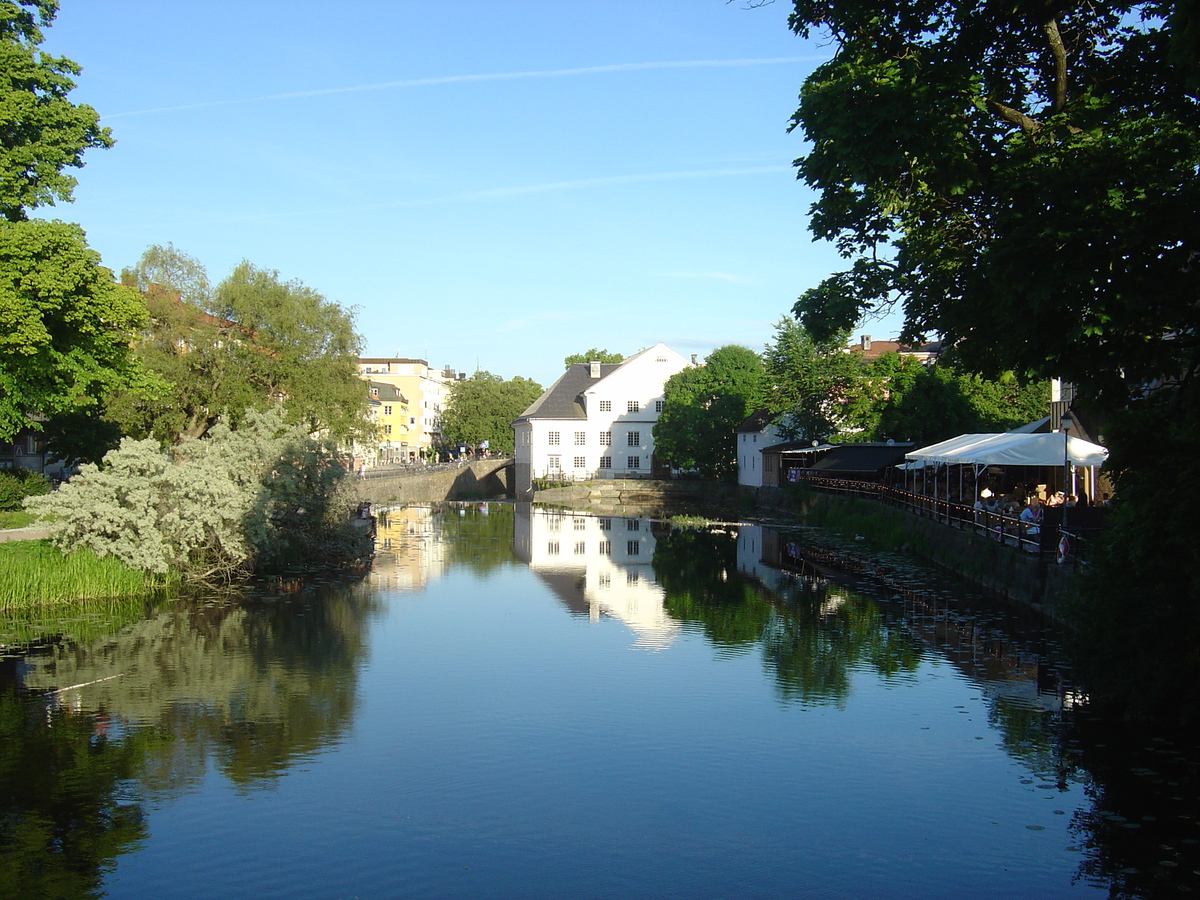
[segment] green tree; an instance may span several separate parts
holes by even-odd
[[[470,378],[454,383],[442,415],[442,436],[447,445],[465,444],[477,446],[488,440],[491,452],[503,455],[512,454],[514,449],[512,422],[544,392],[537,382],[518,376],[508,381],[487,371],[479,370]]]
[[[564,368],[570,368],[573,364],[596,362],[611,364],[618,364],[624,361],[625,357],[619,353],[610,352],[604,349],[593,348],[581,354],[573,354],[564,358]]]
[[[796,1],[790,23],[796,33],[832,38],[837,53],[805,83],[794,122],[811,140],[811,149],[798,163],[800,177],[820,193],[810,225],[816,236],[836,241],[851,266],[803,295],[794,310],[811,329],[827,333],[852,326],[862,313],[902,302],[907,340],[938,332],[968,370],[1064,378],[1079,385],[1082,400],[1113,416],[1105,429],[1119,502],[1075,614],[1083,677],[1095,699],[1109,698],[1128,709],[1195,720],[1200,711],[1200,611],[1195,573],[1200,571],[1200,525],[1191,509],[1200,427],[1196,377],[1200,362],[1200,266],[1200,116],[1195,2],[950,4]]]
[[[146,249],[136,266],[122,271],[122,282],[135,287],[144,293],[151,292],[155,285],[176,293],[183,301],[203,308],[212,301],[212,290],[206,268],[200,261],[169,243],[165,246],[152,245]]]
[[[765,393],[767,409],[781,416],[780,431],[791,440],[823,440],[836,436],[843,428],[845,416],[842,402],[857,390],[857,382],[863,369],[860,359],[844,351],[844,333],[837,333],[832,338],[818,339],[796,320],[784,318],[776,326],[775,340],[764,350],[764,363],[768,387]]]
[[[881,408],[876,433],[876,437],[932,443],[962,434],[1005,431],[1044,416],[1049,406],[1049,385],[1045,381],[1022,386],[1012,374],[997,380],[985,379],[977,375],[956,373],[949,365],[920,366],[907,390],[895,393]]]
[[[716,349],[707,357],[703,366],[686,368],[672,376],[665,385],[663,408],[653,429],[656,457],[658,461],[679,469],[696,470],[705,478],[724,479],[736,477],[737,465],[735,428],[756,409],[761,401],[763,381],[763,366],[760,357],[752,350],[736,345],[728,345]]]
[[[811,150],[797,162],[800,177],[819,192],[810,225],[816,236],[834,241],[852,265],[802,296],[795,310],[817,336],[852,327],[863,313],[902,302],[905,341],[936,332],[954,347],[967,367],[992,375],[1008,370],[1070,380],[1116,407],[1162,375],[1189,371],[1196,364],[1198,323],[1196,255],[1200,241],[1200,108],[1186,81],[1195,71],[1171,62],[1171,20],[1192,6],[1155,2],[989,4],[920,2],[897,4],[796,0],[790,24],[797,33],[831,38],[838,52],[807,79],[793,123],[811,140]]]
[[[356,371],[361,340],[354,329],[353,315],[298,281],[283,282],[276,271],[257,268],[244,260],[218,287],[210,300],[199,305],[180,296],[180,289],[202,297],[203,267],[173,248],[150,247],[137,267],[139,281],[156,270],[176,281],[147,281],[146,301],[153,325],[136,348],[140,360],[159,379],[144,390],[109,395],[108,415],[130,436],[153,436],[166,443],[203,435],[225,414],[235,426],[243,412],[284,402],[289,420],[346,443],[366,430],[367,392]]]
[[[4,122],[0,142],[0,217],[12,223],[26,219],[28,209],[70,200],[77,181],[63,170],[81,167],[83,151],[95,147],[110,147],[113,142],[108,128],[100,128],[98,114],[91,106],[73,104],[66,98],[75,85],[72,79],[82,68],[67,58],[50,56],[38,49],[43,40],[42,28],[50,26],[58,9],[57,0],[6,0],[0,4],[0,69],[5,76],[0,83],[0,120]]]
[[[99,409],[99,397],[125,389],[140,380],[140,371],[128,349],[147,319],[146,307],[137,293],[112,281],[111,274],[99,265],[99,256],[87,247],[81,228],[65,223],[33,220],[0,223],[0,439],[7,439],[38,417]]]

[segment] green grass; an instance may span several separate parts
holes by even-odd
[[[0,530],[24,527],[32,524],[36,521],[36,517],[32,513],[22,510],[16,510],[14,511],[0,511]]]
[[[0,610],[26,609],[51,604],[89,602],[122,598],[144,597],[172,583],[171,579],[159,578],[129,567],[110,557],[99,558],[89,550],[77,550],[65,555],[46,540],[0,543]]]

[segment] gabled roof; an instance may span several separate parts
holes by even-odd
[[[517,421],[528,419],[585,419],[586,415],[581,399],[583,393],[597,384],[605,377],[620,368],[623,364],[600,364],[600,379],[590,377],[590,363],[577,363],[568,368],[561,377],[518,417]]]
[[[778,416],[763,409],[759,409],[752,414],[735,429],[735,433],[760,433],[764,431],[771,425],[772,425]]]

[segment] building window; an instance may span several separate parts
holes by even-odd
[[[574,545],[574,555],[584,555],[586,551],[586,547],[585,542],[581,541],[577,541]]]
[[[627,552],[629,556],[640,555],[640,541],[634,540],[629,540],[627,543]]]
[[[388,416],[392,415],[392,405],[384,405],[383,410],[384,415]]]
[[[629,456],[627,463],[627,467],[631,469],[636,469],[640,468],[640,456]]]
[[[582,446],[586,445],[586,433],[582,431],[576,431],[574,434],[574,442],[575,446]]]
[[[599,543],[599,551],[601,555],[611,555],[611,541],[603,541]],[[601,586],[606,586],[608,577],[608,574],[600,574],[601,582]]]
[[[627,434],[627,445],[631,447],[640,447],[640,431],[632,431]]]
[[[599,518],[599,526],[600,530],[605,531],[611,530],[612,526],[612,518]]]
[[[558,541],[550,541],[548,543],[547,550],[549,555],[559,555],[560,545]]]
[[[599,442],[601,446],[611,446],[612,432],[610,431],[605,431],[600,433],[599,438]]]
[[[547,467],[550,472],[560,472],[562,468],[561,465],[561,456],[549,456],[548,458]]]
[[[603,589],[605,588],[609,588],[611,584],[611,577],[610,573],[600,573],[598,576],[598,587]],[[602,543],[602,553],[607,553],[607,550],[603,549],[604,545]]]
[[[573,458],[574,468],[579,469],[583,469],[586,465],[586,458],[581,456],[577,456]]]
[[[640,411],[640,405],[639,401],[635,400],[627,401],[627,412],[635,413]]]
[[[547,516],[547,527],[550,532],[559,532],[561,525],[561,517],[557,516]]]
[[[370,394],[372,398],[378,398],[379,392],[377,388],[370,388]]]
[[[586,530],[587,520],[581,517],[575,517],[573,525],[575,531],[582,531]]]
[[[599,467],[601,469],[612,469],[612,456],[600,456]]]
[[[561,435],[559,431],[550,431],[548,434],[548,444],[552,446],[556,446],[560,445],[560,441]]]
[[[663,410],[664,400],[655,400],[655,412],[660,414]]]
[[[611,412],[612,408],[612,400],[599,400],[599,411],[604,412]]]
[[[626,519],[625,523],[627,531],[640,531],[640,519]]]
[[[392,424],[385,424],[384,429],[385,434],[389,435],[392,434],[393,428]]]

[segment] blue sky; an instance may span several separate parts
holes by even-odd
[[[686,356],[732,342],[761,349],[799,294],[842,265],[831,246],[813,243],[806,226],[813,195],[796,180],[790,162],[804,151],[801,135],[786,132],[802,81],[831,51],[788,32],[786,1],[752,11],[720,0],[439,0],[337,3],[300,0],[65,0],[43,46],[84,66],[72,99],[93,105],[118,142],[111,150],[88,153],[73,203],[38,213],[80,223],[110,269],[133,265],[148,245],[170,243],[203,261],[215,283],[244,258],[304,283],[355,312],[367,355],[421,357],[438,366],[532,377],[547,386],[561,373],[563,356],[597,346],[629,355],[661,340]],[[859,329],[878,338],[893,337],[899,322],[885,319]]]

